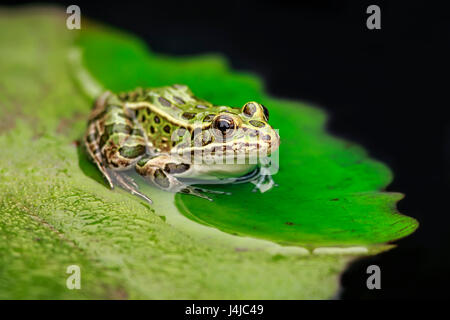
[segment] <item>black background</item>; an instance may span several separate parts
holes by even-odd
[[[338,297],[346,299],[399,298],[448,298],[450,289],[450,258],[449,211],[446,204],[449,198],[450,128],[446,111],[449,107],[450,10],[443,4],[430,1],[272,1],[161,1],[134,2],[128,1],[108,2],[56,1],[62,5],[78,4],[84,17],[92,18],[132,32],[145,39],[154,51],[180,56],[209,52],[221,52],[227,57],[234,68],[258,73],[265,81],[267,89],[272,95],[303,100],[323,107],[331,114],[328,128],[330,132],[361,144],[369,151],[371,156],[388,164],[394,172],[395,178],[387,190],[405,193],[407,197],[398,204],[399,211],[420,220],[420,228],[413,235],[397,242],[398,248],[374,257],[362,259],[352,264],[342,277],[342,291]],[[375,263],[381,267],[382,290],[368,290],[366,286],[366,267]],[[368,30],[366,26],[366,9],[372,3],[381,7],[381,30]]]

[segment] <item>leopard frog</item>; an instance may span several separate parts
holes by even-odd
[[[125,171],[133,169],[146,180],[157,187],[169,191],[189,194],[212,200],[203,193],[208,192],[220,192],[194,187],[193,182],[229,183],[238,181],[243,176],[252,176],[252,180],[260,184],[268,180],[268,175],[251,175],[263,162],[259,160],[265,158],[279,147],[279,134],[268,124],[269,113],[266,107],[256,102],[248,102],[242,107],[219,106],[198,98],[183,84],[163,87],[147,89],[139,88],[135,90],[116,94],[106,91],[94,103],[83,142],[90,157],[104,176],[111,188],[118,185],[152,203],[148,196],[140,192],[138,186]]]

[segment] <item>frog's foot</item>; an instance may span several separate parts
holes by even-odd
[[[108,170],[111,176],[117,184],[118,185],[132,194],[140,197],[146,201],[151,204],[153,204],[153,202],[149,197],[142,193],[138,190],[138,186],[132,178],[123,173],[118,172],[116,171]]]
[[[251,181],[255,186],[252,191],[252,192],[256,192],[258,190],[262,193],[266,192],[274,187],[278,186],[273,180],[271,175],[261,175],[256,178],[256,179]]]
[[[132,177],[129,176],[125,174],[123,174],[121,175],[124,180],[130,185],[136,189],[139,189],[139,187]]]
[[[186,186],[179,191],[180,193],[193,195],[210,201],[214,201],[213,200],[207,196],[203,194],[205,193],[218,194],[227,195],[231,195],[231,193],[229,192],[220,191],[207,189],[198,187],[188,186]]]
[[[227,192],[218,190],[214,190],[208,189],[197,187],[193,187],[196,191],[206,193],[218,194],[227,195],[231,195],[231,192]]]

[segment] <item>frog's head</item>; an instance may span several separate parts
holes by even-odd
[[[235,126],[236,132],[231,136],[231,140],[244,142],[243,147],[246,153],[258,151],[261,154],[265,154],[269,155],[279,147],[280,139],[278,133],[269,125],[269,112],[265,105],[252,101],[247,103],[240,109],[240,113],[232,118]],[[227,128],[227,121],[216,120],[216,125],[220,127],[223,123]]]
[[[202,122],[193,128],[190,151],[200,151],[204,154],[210,154],[215,155],[222,154],[228,158],[238,156],[244,156],[248,158],[268,156],[279,147],[280,139],[278,134],[268,123],[269,117],[269,113],[266,107],[261,104],[252,101],[245,104],[242,108],[220,107],[216,107],[213,112],[207,112],[201,116]]]

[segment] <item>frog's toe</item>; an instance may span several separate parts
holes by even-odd
[[[121,174],[117,172],[113,172],[114,176],[114,179],[118,185],[131,193],[131,194],[139,196],[150,204],[153,204],[153,202],[149,197],[142,193],[138,190],[138,186],[131,177],[130,177],[125,174]]]
[[[132,177],[131,177],[127,175],[122,175],[122,176],[124,179],[125,180],[132,186],[136,189],[139,189],[139,187]]]
[[[205,195],[199,190],[200,188],[193,187],[189,186],[186,187],[180,190],[180,193],[193,195],[210,201],[212,201],[214,200],[210,198]]]
[[[132,193],[130,194],[136,195],[140,197],[146,201],[150,204],[153,204],[153,202],[149,197],[142,193],[138,191],[134,190],[130,192]]]
[[[276,187],[278,186],[271,177],[272,176],[261,176],[261,177],[253,181],[251,181],[255,186],[252,191],[253,192],[257,192],[258,190],[262,193],[263,193],[270,190],[274,187]]]
[[[200,192],[216,194],[229,195],[233,194],[231,192],[227,192],[218,190],[214,190],[208,189],[197,187],[193,187],[196,191]]]

